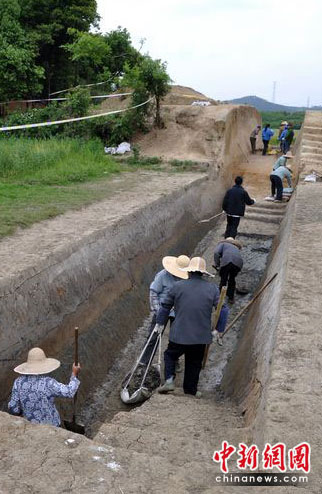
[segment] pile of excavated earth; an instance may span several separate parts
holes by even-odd
[[[322,492],[319,418],[322,399],[321,374],[322,358],[320,284],[322,269],[319,257],[322,228],[322,183],[305,183],[302,178],[313,169],[318,173],[322,164],[322,114],[308,112],[294,150],[297,187],[289,203],[278,204],[264,201],[270,190],[269,176],[274,157],[249,154],[249,133],[260,120],[255,108],[229,105],[192,106],[186,97],[185,103],[170,101],[163,108],[165,128],[137,138],[143,154],[161,156],[165,159],[191,159],[208,165],[206,171],[176,173],[164,172],[140,172],[116,178],[109,198],[87,208],[41,223],[1,241],[0,304],[2,319],[0,338],[1,367],[0,392],[4,411],[14,377],[12,368],[26,358],[27,351],[33,346],[41,346],[49,355],[61,359],[63,365],[56,378],[67,381],[72,359],[74,325],[80,326],[80,357],[82,364],[79,417],[85,422],[87,437],[74,434],[62,428],[35,425],[1,411],[0,493],[94,493],[129,494],[144,493],[209,494],[237,492],[238,486],[225,486],[220,480],[220,466],[213,461],[213,454],[226,441],[238,448],[239,443],[256,444],[261,452],[266,444],[285,443],[287,449],[307,441],[311,446],[311,468],[307,483],[277,488],[277,493]],[[241,289],[229,315],[230,321],[273,273],[279,275],[247,313],[225,337],[223,347],[212,344],[208,363],[200,378],[201,399],[185,396],[181,389],[181,377],[177,379],[175,393],[166,396],[155,393],[141,406],[130,408],[120,402],[119,393],[122,380],[130,368],[144,341],[148,324],[148,287],[165,254],[202,255],[211,269],[214,246],[224,237],[225,217],[205,224],[198,221],[220,212],[223,196],[236,174],[243,174],[245,187],[257,201],[241,220],[238,237],[243,245],[244,268],[237,280]],[[60,411],[64,418],[70,417],[71,407],[61,403]],[[230,472],[237,472],[236,455],[228,461]],[[268,487],[261,487],[261,493],[270,492]]]

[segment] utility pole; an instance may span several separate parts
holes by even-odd
[[[276,86],[277,82],[275,81],[273,81],[273,91],[272,98],[272,102],[275,103],[276,90]]]
[[[310,98],[308,95],[307,102],[307,107],[309,110],[310,106]]]

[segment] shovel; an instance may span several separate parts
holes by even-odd
[[[227,286],[223,286],[221,289],[219,300],[217,305],[215,314],[213,327],[216,328],[220,315],[222,307],[223,306],[227,290]],[[211,344],[206,345],[202,364],[202,369],[204,369],[206,365],[208,358],[208,357],[210,345]]]
[[[73,418],[71,422],[69,421],[64,420],[64,425],[66,429],[72,432],[83,435],[85,434],[85,429],[84,425],[76,423],[76,412],[77,396],[77,392],[76,392],[73,399]],[[75,327],[75,356],[74,360],[76,367],[78,364],[78,327]]]
[[[222,212],[213,216],[212,216],[209,218],[198,221],[198,223],[206,223],[211,221],[211,220],[216,218],[220,216],[225,213],[223,210]]]

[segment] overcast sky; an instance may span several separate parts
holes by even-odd
[[[249,95],[255,95],[272,101],[273,89],[273,81],[277,81],[275,102],[288,105],[305,106],[310,96],[310,105],[322,105],[322,0],[138,0],[120,0],[116,2],[97,0],[99,13],[101,17],[101,29],[104,33],[120,26],[127,28],[131,35],[134,46],[138,47],[140,39],[145,38],[143,52],[147,52],[153,57],[167,61],[169,74],[175,83],[192,87],[215,99],[224,100]]]

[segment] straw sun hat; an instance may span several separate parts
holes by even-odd
[[[190,272],[200,272],[207,275],[212,276],[214,276],[207,272],[206,267],[206,263],[204,259],[200,257],[193,257],[190,261],[189,265],[187,267],[183,268],[183,271]]]
[[[14,369],[14,371],[20,374],[32,375],[36,375],[47,374],[57,369],[60,365],[60,361],[53,358],[47,358],[43,350],[39,348],[35,347],[28,352],[27,362],[21,364]]]
[[[165,256],[162,260],[162,264],[165,269],[171,274],[182,279],[188,279],[188,274],[185,272],[181,270],[189,265],[190,259],[188,256],[184,255],[180,255],[179,257],[171,256]]]

